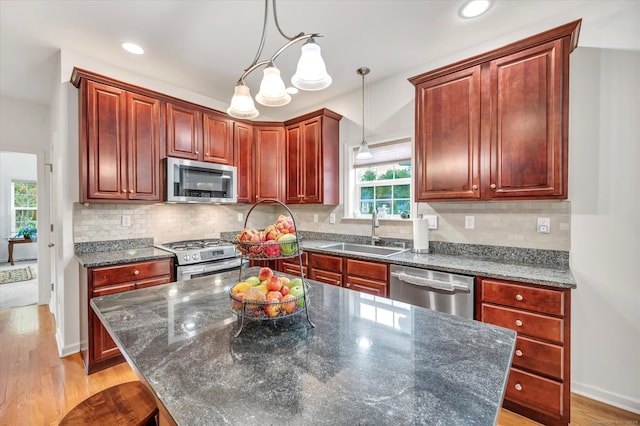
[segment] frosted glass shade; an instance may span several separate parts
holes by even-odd
[[[321,47],[312,41],[310,41],[301,46],[301,55],[298,62],[296,72],[291,79],[291,83],[296,87],[302,90],[311,91],[315,91],[324,89],[332,83],[332,79],[327,73],[325,64],[321,55]]]
[[[256,101],[261,104],[267,106],[274,107],[286,105],[291,101],[291,97],[287,92],[279,70],[272,66],[264,68],[264,73],[259,92],[256,96]]]
[[[356,156],[357,159],[368,159],[372,158],[372,153],[371,153],[369,148],[367,142],[363,140],[357,153]]]
[[[227,109],[227,113],[231,116],[237,118],[251,119],[255,118],[259,115],[259,111],[255,107],[253,100],[250,94],[250,90],[248,86],[241,84],[235,86],[233,98],[232,98],[230,107]]]

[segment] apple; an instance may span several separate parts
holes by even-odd
[[[262,267],[259,271],[258,275],[258,279],[262,282],[268,280],[273,276],[273,272],[271,268],[267,267]]]
[[[280,301],[282,299],[283,295],[278,291],[269,291],[266,295],[266,299],[267,301],[274,300]]]
[[[280,277],[274,276],[272,276],[268,281],[266,284],[268,290],[271,291],[275,291],[279,292],[282,287],[282,283],[281,282]]]
[[[232,309],[237,310],[242,310],[242,302],[244,295],[244,293],[238,293],[234,295],[235,299],[232,299]]]
[[[281,305],[282,310],[286,313],[292,313],[296,310],[297,306],[296,296],[289,294],[282,298]]]
[[[256,286],[260,284],[261,284],[261,280],[256,276],[251,276],[244,281],[248,283],[252,286]]]
[[[279,292],[283,295],[281,296],[286,296],[289,292],[289,287],[283,285],[280,290]]]
[[[289,294],[287,295],[293,295],[297,300],[297,306],[300,307],[304,307],[305,305],[305,298],[302,296],[305,294],[304,289],[302,286],[297,286],[289,289]]]
[[[294,287],[302,287],[303,283],[302,279],[300,278],[295,278],[290,281],[289,289],[290,289]]]
[[[266,256],[271,258],[280,256],[281,252],[281,246],[275,241],[267,241],[262,245],[263,251],[265,255]]]
[[[280,244],[280,248],[283,255],[288,256],[292,255],[298,250],[297,243],[297,238],[295,234],[283,234],[277,240]]]
[[[281,306],[279,301],[275,300],[272,300],[271,303],[266,304],[263,309],[266,315],[270,317],[275,317],[279,315],[281,310]]]

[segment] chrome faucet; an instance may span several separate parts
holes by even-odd
[[[374,244],[381,239],[375,235],[375,228],[376,228],[380,226],[377,215],[376,209],[374,207],[372,215],[371,237],[371,245],[376,245]]]

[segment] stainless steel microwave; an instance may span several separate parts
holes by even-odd
[[[237,203],[237,168],[233,166],[167,157],[165,161],[165,202],[174,203]]]

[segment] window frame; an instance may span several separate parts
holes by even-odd
[[[36,212],[36,223],[33,228],[37,229],[38,198],[38,193],[39,189],[38,186],[37,181],[33,180],[23,179],[11,179],[11,204],[10,206],[11,210],[10,214],[11,226],[11,233],[13,234],[19,230],[25,226],[16,227],[16,212],[19,210],[28,210]],[[20,207],[16,206],[16,199],[15,194],[16,184],[34,184],[36,189],[36,194],[34,195],[35,205],[34,207]]]
[[[354,165],[355,156],[360,143],[356,144],[347,144],[345,148],[345,158],[344,171],[345,181],[344,185],[345,189],[344,206],[344,218],[351,219],[356,219],[371,220],[372,214],[357,214],[355,210],[359,210],[359,188],[363,185],[356,181],[356,168]],[[374,141],[368,143],[370,149],[375,149],[376,145],[398,143],[408,143],[411,148],[411,178],[396,179],[385,181],[375,181],[365,182],[371,186],[383,186],[408,183],[410,186],[410,192],[409,199],[411,219],[415,217],[417,209],[417,204],[414,200],[414,181],[415,171],[413,136],[403,136]],[[408,219],[402,219],[399,214],[393,214],[387,213],[387,216],[381,220],[401,220],[405,221]]]

